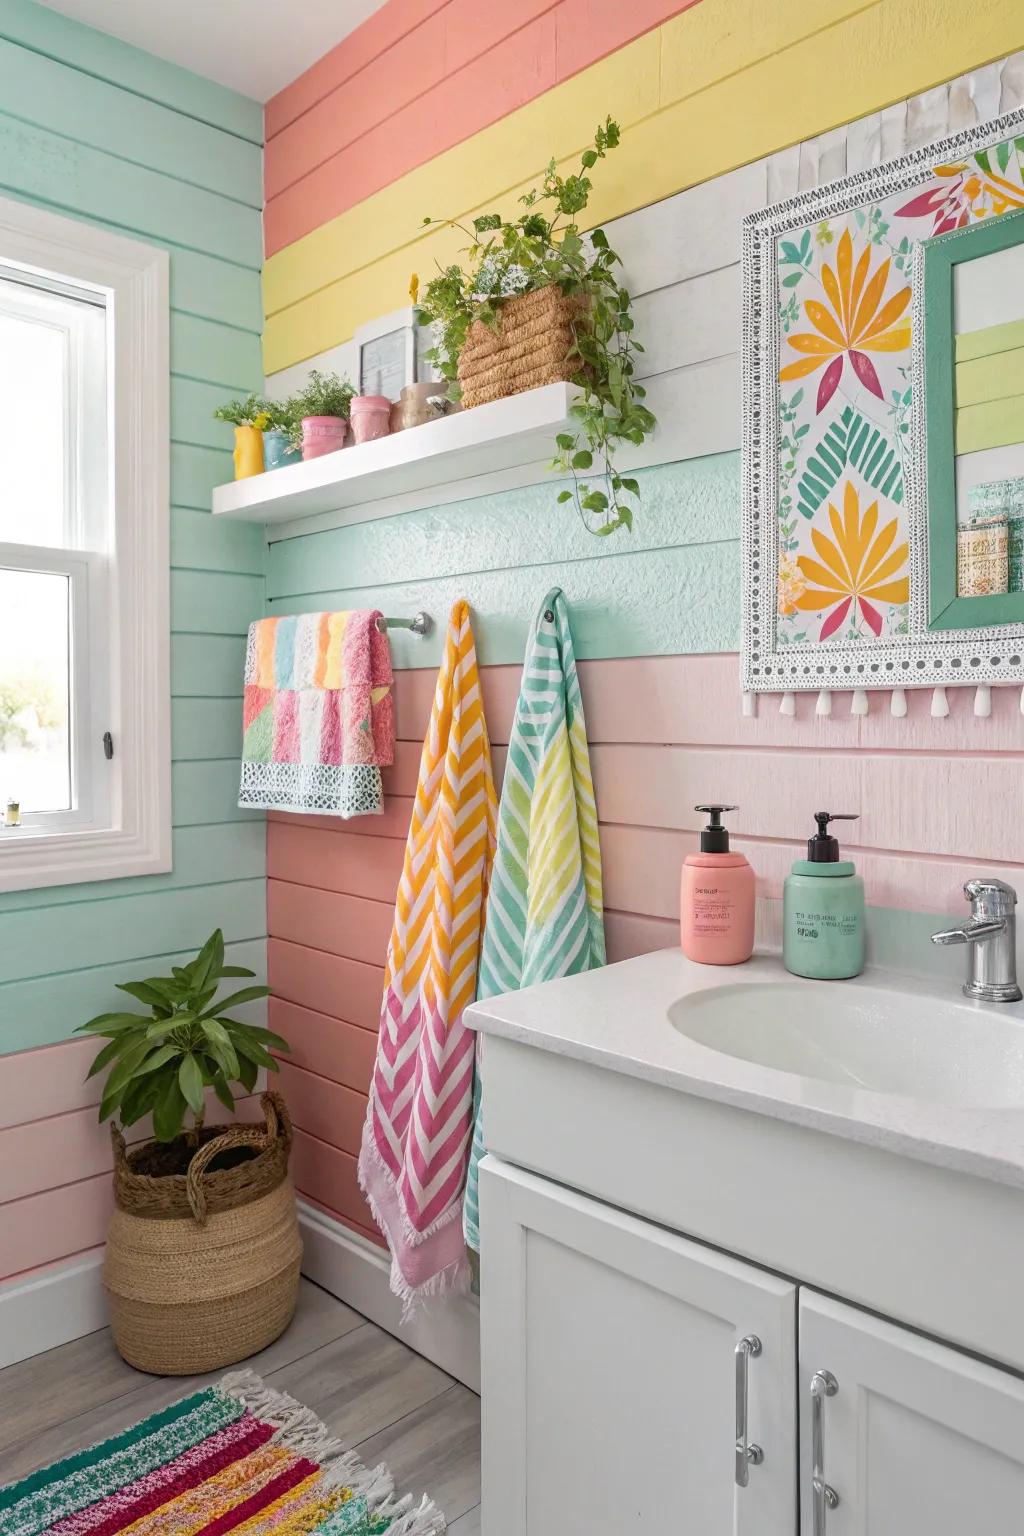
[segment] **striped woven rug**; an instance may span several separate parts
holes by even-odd
[[[437,1536],[446,1529],[443,1516],[425,1496],[418,1505],[410,1497],[396,1499],[388,1468],[367,1469],[312,1412],[288,1396],[270,1389],[251,1371],[227,1375],[216,1387],[196,1392],[111,1439],[56,1463],[0,1489],[0,1531],[6,1536],[219,1536],[228,1532],[246,1536]]]

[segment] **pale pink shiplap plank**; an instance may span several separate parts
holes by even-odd
[[[0,1279],[47,1264],[104,1242],[113,1202],[112,1180],[108,1173],[27,1197],[0,1207]]]
[[[694,834],[639,827],[602,826],[601,835],[606,905],[617,910],[674,919],[678,917],[681,860],[698,846]],[[848,847],[848,851],[865,883],[869,905],[930,912],[965,913],[962,884],[969,874],[995,872],[1020,889],[1024,884],[1024,866],[1017,864],[966,863],[962,860],[885,855]],[[761,842],[735,836],[731,844],[734,851],[744,853],[754,867],[759,895],[779,897],[794,859],[805,857],[805,844]]]
[[[354,1156],[358,1155],[363,1124],[366,1116],[367,1096],[317,1074],[282,1062],[280,1077],[282,1089],[295,1126],[315,1137]]]
[[[393,795],[411,796],[415,794],[419,771],[424,731],[414,740],[396,740],[394,765],[382,769],[382,782],[386,794]]]
[[[388,1247],[381,1233],[374,1227],[368,1227],[345,1216],[334,1210],[326,1203],[315,1198],[307,1191],[301,1191],[302,1198],[312,1207],[323,1212],[327,1216],[336,1220],[357,1234],[370,1240],[383,1249]],[[367,1208],[364,1212],[365,1220],[373,1221]]]
[[[608,963],[613,963],[658,949],[675,947],[679,942],[679,923],[660,918],[613,912],[607,912],[605,916],[605,931]]]
[[[329,831],[336,831],[343,827],[364,836],[398,837],[404,840],[407,835],[412,806],[412,797],[386,796],[381,814],[362,816],[344,822],[336,816],[302,815],[268,811],[268,822],[277,822],[290,826],[300,826]]]
[[[286,1001],[281,998],[271,998],[270,1003],[270,1027],[288,1041],[292,1052],[283,1059],[309,1071],[314,1071],[356,1091],[365,1092],[371,1079],[377,1044],[377,1032]]]
[[[95,1106],[0,1130],[0,1202],[14,1200],[112,1171],[112,1155],[109,1125],[98,1121]],[[257,1122],[264,1118],[258,1095],[237,1100],[235,1115],[231,1115],[209,1095],[208,1116],[219,1121]],[[127,1130],[126,1138],[130,1145],[152,1137],[152,1120],[148,1116]]]
[[[312,107],[320,100],[394,46],[414,28],[427,21],[439,8],[438,0],[388,0],[383,6],[281,91],[266,103],[264,118],[265,133],[268,139],[281,132],[289,123]]]
[[[393,923],[393,905],[276,880],[269,880],[267,887],[267,909],[268,931],[271,936],[373,965],[383,966]]]
[[[296,1130],[291,1163],[292,1177],[297,1191],[358,1226],[367,1235],[379,1237],[359,1187],[356,1172],[356,1157],[314,1137],[304,1130]]]
[[[353,1024],[377,1032],[384,979],[384,967],[365,964],[271,937],[268,943],[268,968],[270,984],[275,994],[308,1009],[346,1019]]]
[[[1016,838],[1018,855],[1024,855],[1019,809],[1024,781],[1024,762],[1009,753],[979,759],[962,753],[935,755],[721,750],[642,745],[595,745],[591,751],[599,818],[603,821],[698,831],[707,821],[694,805],[716,799],[739,807],[727,819],[733,833],[798,841],[814,833],[813,811],[822,808],[859,814],[859,821],[834,828],[843,845],[880,850],[916,850],[974,861],[1011,861]]]
[[[404,174],[508,115],[555,85],[555,17],[549,12],[504,39],[499,48],[471,61],[368,127],[358,140],[351,142],[267,199],[264,214],[265,251],[268,257],[399,179]],[[303,134],[308,118],[303,116],[288,132],[296,135],[285,174],[294,178],[297,166],[323,152]],[[357,81],[349,81],[343,89],[341,118],[333,101],[315,110],[328,121],[344,121],[344,97]],[[267,146],[267,164],[274,161],[275,138]],[[390,54],[373,67],[387,70]],[[414,46],[416,34],[403,41],[402,48]]]
[[[98,1080],[84,1081],[97,1048],[94,1040],[77,1039],[4,1056],[0,1077],[0,1130],[53,1115],[97,1105],[102,1095]]]
[[[267,871],[269,878],[362,896],[393,904],[403,864],[404,844],[400,839],[373,838],[360,834],[294,825],[282,819],[268,824]]]

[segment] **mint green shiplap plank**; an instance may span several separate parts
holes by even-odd
[[[0,986],[0,1055],[56,1043],[70,1038],[77,1025],[99,1013],[126,1007],[125,994],[116,991],[116,983],[144,975],[168,974],[172,965],[185,963],[195,953],[191,941],[187,949],[166,951],[147,947],[141,959],[136,956],[116,963]],[[266,946],[262,933],[253,940],[229,944],[225,950],[228,963],[250,967],[264,983],[266,978]],[[259,1023],[265,1004],[244,1004],[238,1015]],[[210,930],[225,918],[225,912],[214,905]],[[229,887],[210,887],[215,891],[226,891]]]
[[[228,424],[214,419],[212,411],[228,397],[228,392],[222,385],[174,376],[170,388],[171,428],[172,438],[179,443],[189,443],[230,452],[234,441],[233,428]]]
[[[261,822],[265,819],[261,811],[239,809],[238,804],[240,768],[238,759],[216,759],[207,761],[191,760],[173,762],[171,771],[172,791],[172,820],[175,827],[257,820]]]
[[[3,931],[4,913],[60,906],[94,905],[128,897],[214,884],[261,879],[265,873],[266,829],[262,823],[254,821],[179,828],[174,831],[172,842],[173,870],[165,874],[85,883],[70,887],[46,887],[28,891],[0,893],[0,935]]]
[[[50,57],[72,65],[78,70],[224,130],[259,146],[263,141],[263,111],[259,102],[106,34],[72,20],[31,0],[4,0],[0,10],[0,36]]]
[[[259,146],[93,77],[77,69],[0,38],[0,98],[5,114],[153,170],[188,181],[255,208],[262,208],[262,153]]]
[[[264,593],[264,583],[262,577],[189,570],[171,572],[171,625],[175,634],[188,632],[242,636],[246,634],[252,621],[262,616]]]
[[[146,237],[163,239],[222,257],[243,266],[258,266],[262,216],[258,211],[172,177],[146,169],[8,117],[0,116],[0,187],[14,195],[42,201],[52,207],[85,217],[106,220]]]
[[[211,635],[171,634],[171,690],[174,697],[236,697],[242,694],[245,651],[245,638]]]
[[[259,272],[203,253],[174,246],[172,242],[155,240],[155,244],[166,246],[171,252],[170,299],[172,310],[206,318],[248,331],[258,338],[262,327],[262,299]],[[253,373],[250,388],[259,388],[262,382],[261,369]]]
[[[659,466],[636,474],[642,491],[632,536],[622,531],[606,540],[595,538],[581,524],[573,509],[555,502],[561,481],[546,482],[511,493],[500,493],[271,544],[268,562],[268,595],[274,599],[318,590],[424,580],[460,571],[478,572],[599,559],[646,550],[740,537],[740,454],[728,453]]]
[[[434,616],[436,628],[426,640],[399,630],[389,636],[395,667],[430,667],[439,663],[448,615],[454,602],[463,597],[471,603],[479,661],[485,665],[522,662],[528,628],[545,593],[552,585],[562,586],[570,603],[576,655],[584,659],[730,651],[738,648],[740,624],[740,561],[738,540],[602,556],[591,559],[440,577],[434,580],[345,589],[280,599],[269,606],[272,613],[379,607],[387,614],[409,615],[423,609]]]
[[[222,400],[228,394],[245,394],[253,381],[260,379],[262,368],[260,338],[255,332],[173,311],[170,318],[170,360],[173,373],[219,385]],[[176,253],[174,260],[179,261],[185,253]],[[246,276],[245,283],[254,281]]]
[[[181,698],[172,700],[172,761],[177,762],[223,758],[239,761],[242,736],[242,702],[240,698]]]
[[[183,444],[172,443],[170,458],[170,476],[171,500],[174,505],[194,508],[210,512],[213,488],[233,478],[232,456],[229,452]]]
[[[171,563],[173,567],[262,575],[266,559],[265,532],[261,526],[212,516],[210,512],[186,507],[171,507]]]
[[[214,928],[221,925],[228,941],[255,939],[265,932],[265,893],[262,879],[116,899],[94,905],[90,903],[5,914],[0,921],[0,984],[71,970],[129,960],[153,950],[173,950],[199,947]]]

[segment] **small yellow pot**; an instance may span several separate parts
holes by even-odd
[[[234,470],[236,480],[260,474],[264,471],[263,440],[262,431],[251,425],[237,425],[235,429],[235,445],[233,453]]]

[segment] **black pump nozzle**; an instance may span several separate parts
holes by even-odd
[[[807,843],[807,858],[809,862],[839,862],[839,844],[837,839],[827,833],[828,824],[836,820],[859,820],[859,813],[831,813],[823,811],[814,813],[818,828],[817,833]]]
[[[729,832],[721,823],[721,817],[723,813],[738,809],[737,805],[702,804],[694,807],[696,811],[708,814],[710,818],[708,825],[701,832],[700,851],[711,853],[727,853],[729,849]]]

